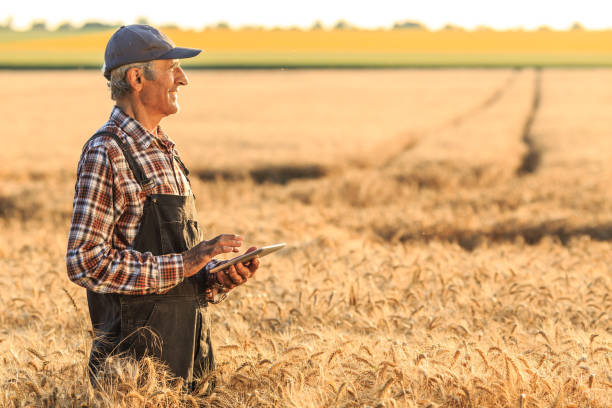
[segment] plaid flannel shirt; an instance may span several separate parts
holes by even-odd
[[[151,182],[143,189],[137,182],[120,148],[110,136],[98,136],[85,144],[79,161],[66,259],[68,277],[75,283],[95,292],[139,295],[154,293],[164,293],[184,280],[183,258],[181,254],[171,254],[156,256],[149,252],[142,253],[134,250],[132,246],[140,225],[146,195],[154,194],[191,195],[191,188],[188,180],[173,156],[178,155],[171,140],[165,136],[161,128],[157,128],[157,137],[145,130],[140,123],[130,117],[114,106],[109,119],[100,130],[117,134],[126,145]]]

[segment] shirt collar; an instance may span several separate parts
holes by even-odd
[[[135,143],[143,149],[148,148],[154,140],[157,140],[158,144],[170,151],[174,148],[175,144],[163,131],[161,127],[158,124],[157,131],[157,136],[156,136],[149,132],[136,120],[125,113],[119,107],[114,106],[109,119],[114,122],[125,134],[132,138]]]

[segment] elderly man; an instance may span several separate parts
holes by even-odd
[[[97,386],[97,375],[107,357],[116,353],[128,354],[136,358],[149,355],[162,359],[175,375],[183,378],[191,388],[195,380],[214,368],[209,322],[206,312],[208,303],[251,278],[260,264],[257,258],[248,263],[231,266],[216,274],[207,273],[218,254],[238,251],[243,239],[235,234],[224,234],[208,241],[202,241],[202,232],[198,225],[194,200],[188,177],[189,172],[180,159],[173,141],[165,135],[159,125],[161,119],[178,111],[177,93],[179,87],[188,85],[188,79],[179,64],[179,59],[197,56],[201,50],[177,47],[155,28],[145,25],[122,26],[114,33],[107,44],[104,70],[115,105],[107,122],[85,143],[78,166],[72,217],[67,252],[67,273],[72,281],[86,288],[90,315],[95,335],[89,362],[91,384]]]

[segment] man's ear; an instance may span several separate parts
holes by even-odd
[[[134,67],[129,69],[126,75],[126,80],[135,91],[140,91],[143,86],[143,71],[139,68]]]

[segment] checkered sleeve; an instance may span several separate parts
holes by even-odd
[[[95,292],[139,295],[154,293],[164,293],[184,280],[183,258],[181,254],[173,254],[154,256],[150,252],[142,253],[129,248],[119,249],[112,247],[112,234],[118,219],[122,212],[125,201],[118,190],[114,189],[113,180],[114,176],[113,167],[106,147],[100,144],[85,149],[79,162],[66,259],[68,277],[77,284]]]

